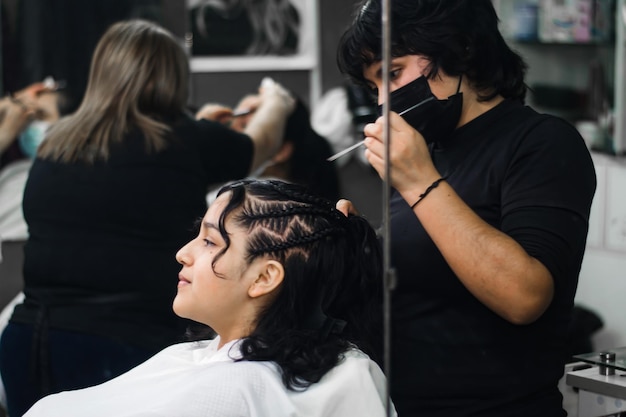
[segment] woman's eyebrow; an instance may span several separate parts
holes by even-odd
[[[219,230],[218,226],[215,224],[211,222],[207,221],[203,221],[202,224],[204,228],[211,229]]]

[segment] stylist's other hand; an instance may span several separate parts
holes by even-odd
[[[54,84],[50,85],[43,82],[39,82],[28,85],[29,86],[12,94],[13,103],[21,104],[26,109],[33,111],[38,107],[40,96],[45,93],[50,93],[56,91],[56,88]]]
[[[336,205],[336,209],[342,213],[347,217],[349,214],[354,215],[359,215],[359,213],[351,201],[346,199],[341,199],[337,201]]]
[[[39,113],[49,114],[51,111],[45,112],[46,101],[41,102],[40,97],[44,93],[52,92],[56,90],[56,84],[50,85],[44,82],[37,82],[30,85],[23,89],[16,92],[9,96],[0,99],[0,154],[20,135],[30,121]]]
[[[38,95],[44,92],[54,91],[43,82],[38,82],[32,84],[25,88],[16,92],[12,95],[15,99],[26,102],[27,101],[31,101],[36,99]]]
[[[400,116],[394,112],[390,112],[390,171],[390,184],[404,196],[406,191],[418,189],[424,189],[440,176],[433,164],[425,141],[422,135],[411,126]],[[385,146],[383,142],[384,118],[380,117],[373,123],[367,124],[364,128],[366,150],[365,155],[368,161],[383,179],[385,174]]]

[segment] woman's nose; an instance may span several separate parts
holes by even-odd
[[[189,245],[189,243],[188,243],[180,249],[178,251],[176,254],[176,261],[182,265],[189,265],[191,261],[191,259],[190,254],[188,249]]]

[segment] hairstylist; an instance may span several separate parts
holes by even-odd
[[[490,0],[395,0],[391,2],[390,132],[391,234],[392,265],[397,271],[398,284],[393,294],[391,394],[400,416],[566,416],[557,386],[566,360],[566,335],[585,246],[590,208],[596,185],[594,168],[588,150],[576,129],[564,120],[537,112],[524,104],[526,66],[521,57],[508,47],[498,30],[498,19]],[[341,40],[338,57],[340,68],[356,81],[377,91],[382,104],[381,0],[369,0],[359,5],[357,16]],[[365,126],[365,156],[381,176],[384,172],[383,119]],[[342,201],[343,210],[355,210]]]

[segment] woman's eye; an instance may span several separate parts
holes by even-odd
[[[214,244],[211,240],[207,239],[203,239],[203,241],[205,244],[205,246],[214,246]]]
[[[399,69],[393,69],[395,70],[391,70],[389,74],[391,80],[393,80],[399,77],[401,70]]]

